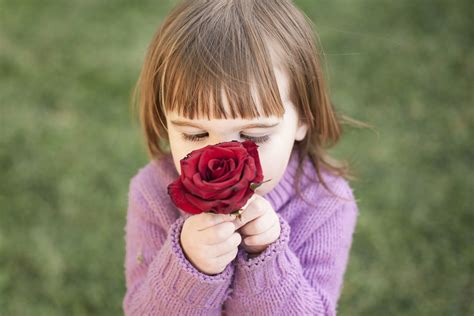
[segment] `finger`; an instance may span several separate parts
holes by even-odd
[[[220,266],[223,271],[224,269],[227,265],[228,264],[235,259],[238,253],[238,248],[235,248],[230,251],[214,259],[216,262],[216,264]]]
[[[241,208],[242,211],[241,211],[239,216],[236,216],[236,219],[232,221],[236,227],[236,231],[238,229],[245,224],[245,223],[242,218],[242,214],[246,211],[250,204],[257,198],[256,194],[253,194],[247,201],[245,205],[242,207]],[[246,216],[248,216],[247,214]]]
[[[281,230],[279,223],[276,223],[266,231],[265,232],[260,234],[247,237],[243,239],[243,241],[246,245],[250,246],[271,244],[279,238]]]
[[[245,205],[241,208],[244,210],[257,198],[257,194],[253,194],[247,201]]]
[[[277,219],[272,212],[266,212],[266,213],[259,217],[251,221],[239,229],[239,232],[244,235],[247,236],[255,235],[260,234],[266,231],[275,224],[275,223]]]
[[[194,228],[199,231],[205,230],[206,229],[217,225],[221,223],[228,222],[235,220],[236,217],[234,215],[226,214],[216,214],[204,212],[194,216],[193,217]]]
[[[201,233],[202,243],[209,245],[215,245],[223,242],[227,240],[231,235],[235,233],[235,225],[231,222],[224,222],[217,225],[213,226],[201,231]]]
[[[242,213],[239,218],[236,219],[232,222],[236,225],[236,229],[238,229],[246,224],[259,217],[265,214],[271,207],[268,203],[264,198],[257,198],[252,201]]]
[[[226,254],[239,246],[242,241],[242,237],[239,233],[235,232],[229,237],[229,238],[222,242],[214,245],[213,244],[210,252],[212,257],[218,257]]]

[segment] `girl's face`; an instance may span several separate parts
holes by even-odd
[[[250,119],[198,119],[190,120],[180,116],[175,112],[167,113],[167,122],[171,153],[177,171],[181,175],[180,160],[192,151],[213,144],[235,140],[241,141],[252,140],[257,144],[264,177],[264,180],[273,179],[258,188],[257,193],[264,195],[272,190],[283,176],[291,154],[295,140],[301,140],[306,136],[307,126],[298,124],[298,118],[293,103],[289,101],[288,80],[284,73],[275,67],[275,73],[280,93],[285,109],[284,117],[280,118],[275,116]],[[229,106],[223,94],[224,106]]]

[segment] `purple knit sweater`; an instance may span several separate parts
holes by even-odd
[[[187,260],[179,243],[180,233],[184,222],[191,214],[182,212],[173,205],[167,193],[167,185],[179,176],[170,157],[161,161],[152,161],[138,171],[130,181],[128,210],[125,231],[126,253],[125,260],[126,292],[123,302],[124,315],[220,315],[224,311],[228,315],[335,315],[352,242],[358,211],[352,190],[346,180],[323,171],[323,175],[331,190],[345,199],[334,197],[316,180],[316,173],[308,158],[304,164],[305,174],[300,182],[302,194],[309,204],[296,195],[293,182],[297,166],[296,154],[294,150],[283,177],[275,188],[264,196],[273,206],[280,219],[281,236],[257,257],[250,259],[240,245],[237,257],[220,274],[209,276],[199,271]]]

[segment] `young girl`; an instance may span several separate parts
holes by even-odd
[[[127,291],[122,305],[127,315],[335,315],[350,251],[358,210],[352,191],[347,181],[351,176],[348,166],[331,158],[325,150],[339,141],[343,120],[334,112],[323,77],[311,21],[288,0],[188,0],[180,3],[167,17],[151,42],[134,95],[136,99],[151,161],[131,179],[125,236],[126,246],[125,270]],[[226,215],[206,213],[191,215],[173,206],[166,186],[179,176],[181,159],[194,149],[231,140],[252,140],[257,144],[264,177],[272,180],[262,185],[248,202],[239,220]]]

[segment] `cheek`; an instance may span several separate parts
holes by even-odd
[[[170,148],[171,154],[173,158],[174,164],[178,173],[181,174],[180,167],[180,160],[186,156],[189,152],[187,147],[185,143],[181,140],[170,137]]]
[[[265,194],[271,190],[277,183],[277,178],[279,177],[278,172],[280,168],[280,163],[279,159],[275,159],[276,156],[269,151],[262,150],[262,152],[259,151],[260,162],[261,164],[264,177],[264,181],[269,179],[273,179],[267,183],[264,184],[256,190],[261,195]]]
[[[173,159],[174,164],[177,172],[178,172],[179,175],[181,175],[181,171],[180,162],[181,153],[177,153],[175,149],[174,151],[172,145],[171,148],[171,152]]]
[[[272,179],[273,180],[262,185],[257,191],[260,195],[268,193],[275,187],[284,175],[294,144],[294,139],[290,138],[287,133],[275,136],[272,142],[259,148],[259,156],[264,176],[264,180]]]

